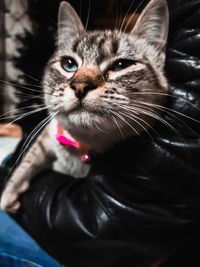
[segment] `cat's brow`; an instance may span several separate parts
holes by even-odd
[[[118,41],[114,39],[112,41],[112,53],[115,55],[117,53],[119,46]]]
[[[108,59],[108,54],[106,54],[102,51],[101,50],[100,54],[97,59],[97,63],[100,65],[101,64],[107,59]]]
[[[110,39],[103,38],[101,39],[100,40],[98,44],[99,54],[99,55],[97,59],[98,64],[100,64],[104,61],[109,57],[111,56],[109,55],[115,56],[117,54],[119,46],[118,40],[110,38]],[[108,49],[105,49],[106,41],[108,45],[108,43],[109,41],[109,46],[108,46],[110,51],[105,51]]]
[[[101,50],[103,45],[105,42],[105,37],[104,37],[100,39],[98,43],[98,49]]]
[[[72,48],[73,52],[77,53],[75,52],[77,52],[77,48],[80,41],[81,40],[76,40],[74,43],[73,47]]]

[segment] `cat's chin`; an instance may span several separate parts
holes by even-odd
[[[86,107],[84,106],[83,105],[80,101],[78,104],[77,104],[68,111],[68,114],[72,114],[75,113],[80,114],[86,112],[88,112]]]
[[[82,107],[77,107],[72,109],[69,111],[65,111],[61,112],[56,116],[58,120],[66,130],[74,130],[79,129],[79,131],[86,131],[91,130],[95,128],[95,126],[104,124],[106,119],[102,117],[102,114],[99,114],[96,112],[88,110]]]
[[[80,102],[76,102],[75,104],[70,107],[68,108],[70,109],[62,109],[62,112],[58,112],[61,113],[66,117],[74,116],[72,117],[79,116],[83,117],[87,116],[87,117],[91,115],[91,116],[93,115],[97,115],[100,113],[89,106],[83,104],[85,103]]]
[[[57,121],[61,124],[64,129],[68,131],[73,138],[95,151],[102,152],[114,142],[115,142],[120,138],[118,129],[117,132],[111,121],[110,121],[108,116],[103,116],[99,113],[91,112],[85,110],[79,111],[78,110],[75,112],[71,112],[66,115],[65,113],[61,114],[61,113],[56,117]],[[112,140],[111,138],[112,135]]]

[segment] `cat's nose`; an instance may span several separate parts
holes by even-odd
[[[80,100],[84,98],[86,95],[88,91],[96,89],[97,87],[93,82],[83,81],[72,81],[70,84],[70,86],[75,92],[76,97]]]

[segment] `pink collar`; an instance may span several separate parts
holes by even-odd
[[[57,132],[56,137],[57,141],[61,144],[67,149],[71,146],[81,151],[83,151],[80,144],[75,140],[71,136],[66,130],[64,130],[62,126],[58,123],[57,124]],[[81,157],[82,162],[86,163],[90,163],[91,159],[90,155],[87,153],[83,153]]]
[[[57,131],[56,138],[58,142],[64,145],[68,145],[76,148],[80,148],[80,146],[69,134],[68,132],[66,137],[66,135],[63,135],[67,133],[66,132],[58,122],[57,124]]]

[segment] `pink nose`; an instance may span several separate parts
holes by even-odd
[[[70,87],[75,91],[75,96],[76,94],[77,98],[81,100],[81,99],[85,97],[88,91],[96,89],[97,87],[93,82],[89,81],[82,81],[74,80],[70,83]]]

